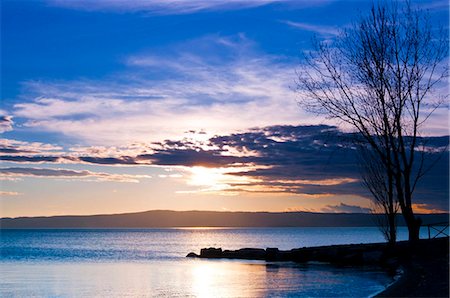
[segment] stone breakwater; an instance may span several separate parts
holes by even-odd
[[[315,247],[306,247],[287,250],[280,250],[277,248],[244,248],[236,250],[222,250],[222,248],[202,248],[199,255],[193,252],[189,253],[187,257],[214,259],[222,258],[227,259],[263,260],[270,261],[291,261],[303,263],[310,262],[324,262],[339,265],[354,265],[369,266],[374,265],[389,268],[395,268],[407,258],[412,255],[429,253],[437,248],[444,251],[448,244],[448,236],[442,238],[421,240],[413,244],[406,241],[402,241],[397,243],[394,248],[390,247],[385,243],[363,244],[338,245]]]
[[[223,250],[220,248],[202,248],[199,255],[192,252],[187,255],[187,257],[208,258],[216,259],[220,258],[231,259],[261,260],[272,261],[282,261],[307,262],[313,261],[347,265],[370,265],[391,264],[396,263],[396,258],[384,252],[387,250],[386,244],[359,244],[355,245],[340,245],[316,247],[308,247],[300,248],[284,251],[277,248],[268,248],[264,249],[256,248],[246,248],[235,250]]]

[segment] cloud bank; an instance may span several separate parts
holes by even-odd
[[[18,163],[81,163],[97,165],[118,165],[125,166],[142,165],[175,168],[190,178],[194,186],[196,181],[207,180],[209,185],[199,185],[198,192],[218,192],[231,195],[242,193],[269,193],[291,195],[328,196],[358,196],[367,198],[371,197],[362,185],[356,158],[356,152],[351,141],[354,136],[350,133],[343,132],[336,127],[324,125],[304,126],[279,125],[252,129],[246,132],[214,136],[202,142],[192,139],[170,140],[126,148],[98,148],[84,149],[79,147],[58,156],[29,154],[1,154],[0,160]],[[426,137],[426,152],[430,162],[438,161],[431,170],[422,180],[416,191],[417,204],[427,204],[428,208],[447,209],[448,201],[449,155],[446,149],[442,154],[442,148],[448,147],[448,137]],[[132,177],[111,177],[102,173],[50,171],[31,169],[22,174],[23,169],[14,169],[16,175],[23,174],[27,175],[76,177],[81,176],[92,176],[98,179],[136,179]],[[347,210],[345,205],[328,206],[330,210]],[[9,168],[6,173],[13,174]],[[210,187],[218,184],[221,187]]]
[[[33,168],[17,167],[11,167],[9,168],[0,168],[0,179],[19,179],[23,177],[53,178],[62,179],[81,179],[85,181],[92,181],[123,182],[139,183],[140,179],[151,178],[149,175],[136,175],[114,174],[86,171],[88,170],[79,171],[64,169]]]

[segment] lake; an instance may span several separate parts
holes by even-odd
[[[289,262],[278,263],[261,261],[205,260],[185,258],[188,252],[197,252],[204,247],[221,247],[225,249],[237,249],[247,247],[291,249],[299,247],[337,244],[383,242],[383,238],[376,227],[358,228],[188,228],[142,229],[1,230],[0,283],[0,297],[9,297],[190,297],[366,297],[385,288],[393,279],[377,269],[338,268],[324,264],[297,264]],[[399,240],[407,238],[407,228],[399,227]]]

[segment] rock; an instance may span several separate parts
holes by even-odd
[[[224,250],[222,254],[223,258],[234,259],[235,259],[239,258],[238,253],[237,251],[233,250]]]
[[[194,258],[196,258],[200,256],[196,254],[197,253],[191,252],[185,257]]]
[[[279,249],[277,248],[266,248],[266,260],[270,261],[274,261],[279,259]]]
[[[279,251],[277,255],[277,261],[291,261],[293,260],[292,255],[290,251]]]
[[[334,263],[339,262],[341,258],[339,254],[339,248],[331,246],[331,247],[325,249],[323,248],[319,248],[315,251],[312,252],[312,254],[311,258],[316,261],[323,262]]]
[[[311,262],[324,262],[339,265],[378,265],[395,268],[399,260],[391,262],[390,258],[397,256],[398,251],[402,251],[402,258],[409,249],[407,243],[401,242],[397,245],[395,250],[389,253],[386,249],[386,244],[382,243],[378,244],[361,244],[339,245],[316,247],[306,247],[294,249],[286,251],[281,251],[277,248],[257,249],[259,248],[245,248],[237,250],[226,250],[222,251],[222,249],[213,247],[201,249],[200,254],[191,253],[186,257],[215,258],[260,260],[273,261],[291,261],[304,263]]]
[[[292,260],[296,262],[303,263],[311,260],[311,250],[310,250],[306,248],[300,248],[298,249],[293,249],[288,252],[289,253],[288,256],[293,259]]]
[[[234,259],[248,259],[261,260],[265,260],[266,258],[266,252],[264,249],[248,248],[243,248],[245,249],[233,250],[227,250],[223,251],[222,256],[223,258]]]
[[[244,248],[236,251],[237,253],[238,258],[243,259],[247,259],[264,260],[266,257],[266,252],[264,249],[250,248]]]
[[[211,247],[209,248],[205,248],[201,249],[200,253],[200,257],[203,258],[222,258],[223,256],[222,249],[220,248],[215,248]]]

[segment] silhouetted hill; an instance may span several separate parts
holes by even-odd
[[[168,227],[289,227],[353,227],[376,226],[373,214],[349,213],[320,213],[298,212],[226,212],[204,211],[178,211],[154,210],[144,212],[120,214],[81,216],[24,217],[0,219],[0,228],[5,229],[36,228],[145,228]],[[424,224],[442,222],[448,222],[449,214],[425,214],[421,216]],[[404,225],[403,219],[399,216],[399,225]]]

